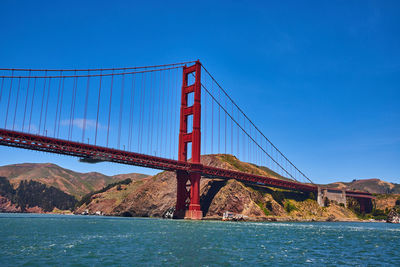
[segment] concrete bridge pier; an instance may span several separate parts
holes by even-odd
[[[174,215],[174,218],[179,219],[186,219],[201,220],[203,215],[201,210],[200,203],[200,180],[201,176],[200,173],[192,172],[193,173],[188,173],[184,171],[177,171],[177,198],[176,207]]]
[[[317,197],[317,201],[318,205],[322,207],[324,204],[323,197],[321,189],[322,188],[318,186]]]
[[[200,220],[202,219],[203,214],[201,210],[200,203],[200,180],[201,176],[200,173],[191,173],[190,176],[191,185],[190,194],[190,202],[188,210],[186,210],[185,215],[185,219]]]

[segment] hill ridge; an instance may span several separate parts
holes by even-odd
[[[0,176],[5,177],[9,180],[11,184],[15,187],[23,180],[33,180],[59,189],[64,192],[74,196],[78,199],[90,192],[98,190],[111,183],[130,178],[133,180],[141,179],[148,176],[148,175],[136,173],[120,174],[111,176],[105,175],[99,172],[91,172],[83,173],[71,170],[52,163],[20,163],[16,164],[12,164],[3,166],[0,167]]]

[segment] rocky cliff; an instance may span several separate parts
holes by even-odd
[[[389,223],[393,223],[400,224],[400,214],[395,211],[395,209],[392,209],[389,214],[388,213],[387,220],[385,220]]]
[[[150,176],[138,174],[125,174],[113,176],[108,176],[98,173],[77,173],[52,164],[18,164],[0,167],[0,174],[8,176],[8,185],[4,185],[7,189],[0,193],[0,211],[22,212],[21,205],[29,212],[40,212],[51,209],[43,203],[33,202],[18,204],[9,192],[16,192],[21,182],[27,190],[25,192],[31,192],[35,188],[41,191],[42,185],[30,184],[24,181],[34,181],[41,184],[58,189],[69,195],[74,195],[80,204],[74,212],[79,214],[86,211],[91,214],[98,212],[106,215],[129,216],[160,217],[168,210],[175,206],[176,192],[176,174],[171,172],[162,172],[154,176]],[[356,214],[345,207],[332,203],[327,207],[319,207],[315,200],[315,195],[257,185],[245,184],[235,180],[209,179],[201,178],[201,204],[204,218],[220,218],[225,211],[229,211],[247,216],[254,220],[357,220]],[[287,179],[269,169],[240,161],[232,155],[219,155],[202,156],[201,161],[206,165],[245,172],[282,179]],[[374,179],[356,180],[350,183],[334,183],[329,186],[350,189],[368,189],[374,193],[390,190],[396,190],[397,185]],[[400,200],[400,195],[381,194],[376,197],[376,216],[385,216]],[[25,194],[31,200],[40,193]],[[63,209],[62,205],[52,205],[57,209]],[[47,198],[48,202],[56,203],[55,199]],[[60,198],[52,194],[53,198]]]
[[[201,195],[201,204],[204,218],[220,218],[225,211],[243,214],[254,220],[325,220],[329,219],[353,220],[358,217],[350,210],[335,204],[325,208],[319,207],[315,200],[315,196],[298,192],[276,189],[258,185],[250,185],[234,180],[227,180],[202,178],[200,187]],[[167,210],[175,205],[176,191],[176,175],[172,172],[162,172],[162,173],[119,187],[114,187],[104,192],[94,195],[89,203],[83,205],[77,209],[75,213],[81,213],[86,210],[90,213],[101,212],[108,215],[152,217],[161,217]],[[231,155],[209,155],[201,157],[202,164],[249,172],[256,174],[272,176],[282,178],[277,174],[265,167],[261,168],[254,165],[241,162]]]

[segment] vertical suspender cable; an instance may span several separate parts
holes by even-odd
[[[63,107],[64,91],[65,79],[63,76],[62,81],[61,95],[60,100],[60,106],[58,118],[57,133],[57,139],[59,136],[60,126],[62,114]]]
[[[258,164],[258,152],[257,154],[258,149],[256,147],[254,143],[253,145],[253,151],[255,158],[255,164]],[[255,143],[258,143],[257,135],[257,131],[255,134],[255,138],[254,139],[256,140]]]
[[[152,105],[152,73],[151,71],[148,75],[148,98],[149,100],[146,106],[147,112],[147,128],[146,135],[147,144],[146,153],[149,155],[151,155],[151,125]]]
[[[234,137],[233,128],[233,123],[232,119],[230,119],[231,131],[231,149],[230,151],[232,152],[229,152],[233,155],[234,154],[233,149],[233,141]],[[233,104],[232,106],[231,104],[231,108],[232,116],[234,116]]]
[[[251,136],[252,138],[252,128],[250,123],[249,128],[250,126],[249,132],[250,132],[249,136],[250,135],[249,139],[248,143],[249,149],[248,154],[249,152],[249,162],[252,162],[253,160],[253,156],[252,152],[253,152],[252,150],[253,142],[250,138]]]
[[[131,148],[132,142],[132,132],[133,126],[134,120],[133,122],[134,108],[134,99],[135,89],[135,76],[136,75],[132,74],[131,89],[131,101],[130,108],[129,125],[129,141],[128,145],[130,151]]]
[[[77,87],[77,83],[78,81],[76,76],[75,77],[74,75],[73,86],[71,102],[70,113],[70,119],[69,130],[68,137],[70,141],[72,138],[73,127],[74,119],[74,112],[75,98],[76,94],[75,92]],[[76,75],[76,71],[75,70],[75,75]]]
[[[73,138],[73,130],[75,122],[75,111],[76,101],[76,97],[78,89],[78,81],[79,77],[76,77],[75,87],[73,101],[72,109],[71,120],[71,141]]]
[[[74,77],[73,80],[72,94],[71,98],[70,111],[68,132],[68,140],[70,140],[71,129],[72,121],[72,115],[74,96],[75,85],[76,81],[76,77]],[[75,73],[76,75],[76,70]]]
[[[218,151],[216,152],[221,153],[220,146],[220,138],[221,140],[220,129],[221,125],[220,118],[220,105],[218,105]],[[221,103],[221,91],[219,88],[218,95],[218,102]]]
[[[140,137],[139,148],[142,153],[143,141],[143,137],[144,113],[145,94],[145,75],[146,74],[142,73],[142,89],[141,87],[142,92],[141,101],[142,99],[141,108],[140,116],[141,114],[140,123],[140,127],[139,129],[140,133]]]
[[[46,77],[44,78],[43,87],[42,100],[41,105],[40,118],[39,123],[39,127],[38,132],[40,135],[41,131],[42,116],[43,110],[44,100],[46,88]],[[47,70],[45,73],[45,76],[47,76]]]
[[[252,133],[252,128],[250,124],[250,135],[251,139],[249,139],[249,152],[250,162],[254,163],[254,150],[253,152],[254,148],[253,150],[254,146],[253,148],[254,144],[254,141],[250,140],[253,138]]]
[[[236,126],[237,130],[237,149],[236,147],[238,157],[238,159],[240,155],[238,154],[240,153],[239,148],[239,128],[240,127]],[[238,109],[236,109],[237,111],[237,119],[238,123],[240,121],[239,118],[239,113]]]
[[[34,103],[34,99],[36,92],[36,83],[37,79],[35,76],[34,81],[34,85],[32,97],[31,107],[30,114],[29,124],[28,128],[28,132],[30,133],[31,125],[33,110]]]
[[[146,100],[146,92],[146,73],[143,73],[143,88],[142,107],[142,111],[141,116],[142,114],[142,118],[141,122],[142,122],[140,130],[141,131],[140,136],[140,148],[143,154],[146,154],[146,151],[145,136],[144,136],[146,132],[145,130],[146,124],[146,107],[147,109]]]
[[[110,123],[111,115],[112,99],[113,88],[114,74],[114,70],[112,71],[111,80],[110,92],[109,109],[108,120],[107,129],[106,146],[107,147],[108,147],[109,141],[109,137]]]
[[[179,134],[178,124],[179,116],[179,112],[175,114],[174,127],[174,160],[178,153],[177,150],[178,143],[177,142],[178,138],[177,137]],[[179,67],[177,70],[176,68],[175,81],[175,102],[174,107],[179,107],[179,83],[178,83],[180,75],[179,71]]]
[[[99,85],[98,96],[97,107],[96,120],[95,137],[94,145],[98,144],[97,143],[98,124],[99,118],[100,101],[101,97],[102,80],[102,69],[100,72]]]
[[[137,132],[137,149],[140,153],[140,137],[141,119],[141,115],[143,107],[142,106],[143,87],[143,73],[142,73],[140,85],[140,97],[138,103],[139,101],[139,120],[138,124],[139,128]]]
[[[149,103],[146,99],[146,97],[151,101],[149,89],[145,87],[144,107],[144,111],[143,116],[144,116],[143,121],[147,123],[143,125],[143,130],[142,135],[144,139],[143,143],[146,142],[144,145],[144,149],[146,155],[147,154],[149,153],[148,149],[149,145],[149,139],[150,133],[149,135],[150,121],[149,117],[150,115],[150,108]],[[145,73],[145,85],[146,87],[146,82],[148,83],[149,78],[147,77],[147,73]]]
[[[119,150],[120,148],[121,135],[122,123],[123,108],[124,94],[124,88],[125,78],[125,74],[122,74],[121,89],[120,107],[119,118],[118,136],[117,146]]]
[[[211,100],[212,111],[211,122],[211,153],[209,154],[213,154],[214,150],[213,144],[214,138],[214,100],[212,97]],[[211,79],[211,92],[213,89],[213,82]]]
[[[206,132],[207,128],[207,93],[205,92],[203,93],[204,97],[204,108],[202,108],[202,110],[204,109],[204,118],[202,118],[202,120],[204,123],[204,130],[202,134],[204,146],[204,154],[207,154],[206,136],[207,130]],[[204,82],[205,86],[207,86],[207,82],[206,77],[208,75],[204,75]],[[202,85],[200,85],[200,88],[202,88]]]
[[[24,131],[25,121],[26,116],[27,104],[29,95],[30,83],[31,70],[29,70],[29,75],[27,89],[25,101],[24,113],[23,118],[22,127],[22,131]]]
[[[87,121],[87,117],[88,99],[89,95],[90,81],[90,69],[88,72],[87,82],[86,91],[85,101],[84,110],[83,126],[82,133],[82,141],[80,142],[84,143],[85,141],[85,136]]]
[[[16,102],[14,114],[13,123],[12,130],[16,129],[15,128],[15,124],[16,116],[18,105],[19,96],[20,88],[21,78],[19,78],[18,81],[18,87],[17,91]]]
[[[155,75],[154,71],[151,75],[150,79],[151,79],[151,101],[151,120],[150,139],[150,148],[149,152],[151,156],[152,155],[153,147],[154,124],[155,110],[155,100],[154,102],[155,96]]]
[[[258,151],[257,157],[258,165],[261,166],[262,165],[260,159],[261,159],[260,154],[261,156],[260,151],[261,150],[257,149]],[[260,145],[262,148],[262,138],[260,141]]]
[[[53,79],[49,78],[48,90],[46,104],[45,111],[44,128],[43,130],[45,134],[46,137],[47,135],[47,131],[46,126],[47,120],[48,106],[50,94],[51,86],[51,80]]]
[[[3,89],[4,83],[4,77],[2,77],[1,87],[0,92],[0,102],[1,104],[2,96]]]
[[[164,107],[164,102],[165,84],[165,74],[163,70],[162,74],[161,83],[162,81],[161,92],[161,112],[160,110],[161,116],[161,123],[160,140],[160,156],[164,155],[163,154],[163,142],[164,144],[166,140],[162,140],[164,124],[164,113],[163,115]]]
[[[157,133],[156,141],[156,145],[157,151],[155,152],[159,151],[159,144],[162,142],[159,142],[159,138],[161,138],[161,134],[159,129],[161,128],[161,121],[160,119],[162,110],[161,109],[161,73],[160,74],[157,80],[158,88],[157,92],[158,98],[158,106],[157,127],[158,125],[157,129],[156,133]],[[159,157],[160,155],[160,154],[158,155]],[[157,156],[157,154],[155,155]],[[157,75],[157,72],[156,73]]]
[[[53,137],[55,138],[56,136],[56,132],[58,116],[59,108],[60,95],[62,79],[61,77],[62,75],[62,71],[60,71],[59,85],[58,87],[57,100],[56,111],[54,125],[54,133]]]
[[[169,83],[169,91],[170,99],[169,103],[170,109],[170,120],[168,124],[169,126],[170,137],[168,141],[170,147],[169,152],[170,153],[169,157],[172,158],[173,158],[172,149],[172,141],[173,135],[172,137],[173,132],[172,132],[173,110],[173,98],[174,100],[173,91],[173,77],[171,74],[171,70],[168,70]]]
[[[7,124],[8,116],[10,101],[12,89],[13,82],[13,78],[11,78],[10,86],[9,90],[9,94],[7,107],[6,112],[4,128],[7,128]],[[12,72],[11,76],[13,76],[14,70],[12,70]]]
[[[246,153],[246,148],[245,143],[246,137],[245,132],[246,126],[244,118],[243,119],[243,129],[245,129],[241,131],[242,135],[241,149],[243,154],[243,158],[246,162],[247,158]]]
[[[225,135],[225,139],[224,137],[225,141],[224,139],[225,143],[225,152],[223,153],[227,154],[227,137],[228,139],[227,132],[227,113],[225,110],[224,114],[224,118],[225,130],[224,129]],[[227,109],[227,99],[225,96],[225,106]]]
[[[167,145],[166,145],[168,138],[168,116],[169,104],[167,98],[168,100],[168,75],[166,71],[163,71],[163,78],[164,76],[163,83],[163,90],[164,92],[163,103],[165,103],[165,110],[163,107],[163,122],[165,122],[165,130],[162,131],[164,138],[164,142],[161,142],[162,146],[160,151],[164,151],[163,157],[168,157],[167,154]],[[165,115],[165,119],[164,117]]]
[[[168,135],[168,119],[170,103],[168,101],[168,96],[169,98],[168,91],[168,79],[169,79],[167,71],[163,71],[165,72],[164,81],[164,85],[165,95],[164,100],[166,104],[165,111],[166,109],[165,116],[165,135],[166,139],[164,143],[163,141],[164,147],[164,152],[165,150],[164,157],[168,157],[167,150],[168,146],[167,146],[169,138]]]

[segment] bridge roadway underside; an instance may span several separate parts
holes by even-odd
[[[269,186],[306,192],[317,192],[318,188],[314,185],[299,183],[300,182],[282,180],[274,178],[261,176],[235,171],[212,167],[204,165],[152,156],[131,152],[93,145],[70,141],[49,137],[2,129],[0,129],[0,145],[15,147],[78,157],[94,162],[99,161],[106,161],[170,171],[176,171],[181,170],[189,172],[196,172],[205,177],[212,178],[235,179],[247,182],[257,183]],[[352,191],[349,194],[358,199],[369,199],[373,198],[369,193]]]

